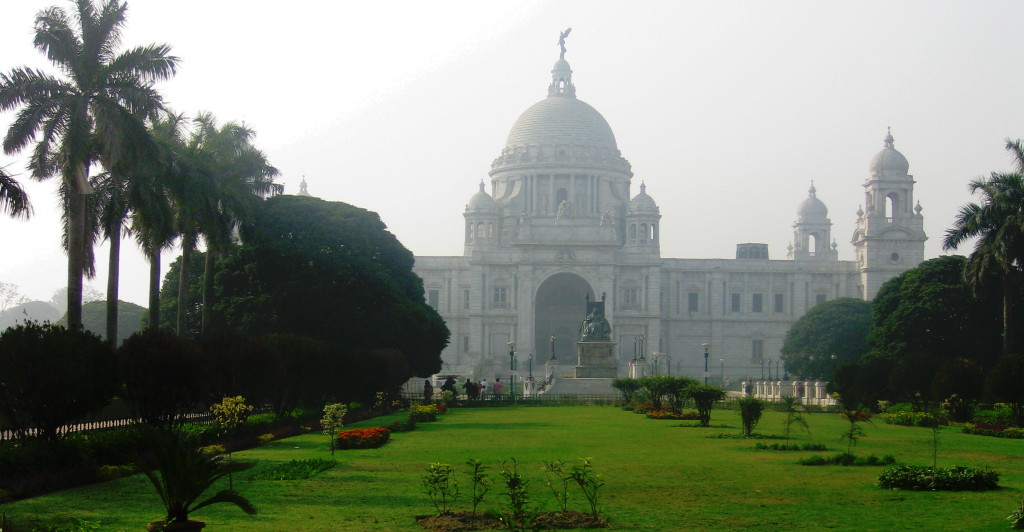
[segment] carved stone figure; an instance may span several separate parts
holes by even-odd
[[[564,56],[566,52],[565,41],[566,38],[570,33],[572,29],[568,28],[560,33],[560,37],[558,43],[561,49],[560,54],[560,59],[564,59]]]
[[[558,206],[556,214],[556,219],[570,219],[574,217],[574,213],[573,212],[574,208],[573,204],[567,200],[563,200]]]

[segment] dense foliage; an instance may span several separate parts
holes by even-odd
[[[117,391],[119,381],[115,355],[100,338],[88,332],[70,330],[56,325],[30,323],[7,329],[0,336],[0,412],[9,420],[13,429],[24,435],[29,428],[35,427],[45,439],[55,439],[60,427],[107,404]]]
[[[867,350],[867,338],[871,323],[871,303],[862,300],[850,298],[839,298],[816,305],[792,325],[786,335],[781,351],[788,374],[807,377],[829,376],[836,366],[857,361]]]
[[[194,343],[163,330],[148,330],[129,337],[117,352],[119,364],[124,381],[122,397],[131,409],[133,415],[149,425],[159,427],[170,427],[182,422],[181,415],[193,412],[202,398],[202,353]]]

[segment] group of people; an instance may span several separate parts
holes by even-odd
[[[467,398],[472,400],[481,399],[486,399],[489,397],[499,398],[503,391],[504,385],[499,378],[495,378],[494,383],[489,385],[486,379],[476,382],[468,377],[465,382],[461,385]],[[456,388],[458,386],[454,377],[448,376],[445,381],[440,387],[441,391],[451,391],[453,395],[458,395]],[[428,378],[424,381],[423,390],[424,400],[429,402],[433,399],[434,391],[433,386]]]
[[[495,378],[494,383],[489,385],[486,379],[474,383],[469,377],[462,385],[467,398],[471,400],[480,399],[487,399],[490,395],[496,398],[501,395],[504,385],[499,378]]]

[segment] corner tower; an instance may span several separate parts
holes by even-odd
[[[816,189],[812,183],[807,197],[798,208],[798,218],[794,226],[794,240],[790,249],[789,258],[796,260],[838,260],[837,246],[831,238],[830,232],[832,224],[828,216],[827,206],[816,196]]]
[[[906,158],[894,148],[894,139],[890,131],[884,139],[883,149],[874,156],[869,165],[869,176],[864,184],[865,192],[864,210],[858,209],[858,219],[852,242],[855,248],[863,298],[869,300],[873,298],[883,283],[895,276],[921,263],[924,259],[924,243],[927,239],[923,229],[922,207],[919,202],[915,205],[913,196],[914,178],[909,173],[909,164]]]

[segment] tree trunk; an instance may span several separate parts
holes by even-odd
[[[118,346],[118,335],[119,263],[119,256],[121,240],[121,220],[113,221],[108,231],[108,238],[110,242],[110,247],[108,263],[108,274],[106,298],[106,339],[112,350],[116,350]]]
[[[150,273],[149,282],[149,297],[148,301],[149,309],[149,330],[154,332],[160,329],[160,306],[159,302],[160,286],[160,277],[161,257],[159,248],[149,252]]]
[[[201,320],[201,333],[205,333],[209,332],[212,319],[213,309],[212,311],[214,283],[213,273],[215,262],[214,255],[214,251],[208,244],[204,264],[204,278],[202,300],[203,300]]]
[[[1003,356],[1007,355],[1013,352],[1014,345],[1013,314],[1013,301],[1015,298],[1015,284],[1012,274],[1007,273],[1003,278]]]
[[[176,334],[179,336],[185,336],[185,303],[188,293],[188,265],[194,241],[191,237],[184,237],[182,243],[182,252],[179,273],[179,281],[177,303],[176,328]]]
[[[85,259],[85,222],[86,200],[85,195],[73,185],[70,191],[68,225],[68,261],[67,318],[68,328],[72,330],[82,330],[82,313],[83,275]]]

